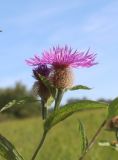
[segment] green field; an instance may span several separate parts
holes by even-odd
[[[38,155],[36,160],[78,160],[78,158],[80,154],[79,135],[78,126],[78,119],[81,119],[85,124],[85,125],[89,139],[90,139],[96,130],[102,122],[104,120],[106,111],[102,109],[102,110],[91,111],[81,112],[74,114],[73,115],[57,125],[51,130],[50,131],[44,144],[42,149],[41,150],[39,155]],[[39,118],[32,118],[30,119],[18,120],[14,120],[5,122],[1,122],[0,127],[0,133],[3,135],[13,143],[16,147],[19,152],[24,156],[25,160],[30,160],[31,156],[37,145],[41,137],[43,129],[43,123],[41,119]],[[117,160],[118,158],[118,152],[115,151],[109,148],[106,148],[100,147],[96,144],[85,157],[85,160]],[[99,140],[114,140],[114,136],[113,133],[103,130],[101,134],[98,139]]]

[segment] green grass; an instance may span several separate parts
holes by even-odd
[[[102,110],[91,111],[81,112],[74,114],[73,115],[57,125],[53,128],[51,129],[41,150],[36,159],[37,160],[78,160],[78,158],[80,154],[79,137],[78,124],[78,119],[80,119],[84,122],[89,139],[91,138],[104,119],[106,115],[105,116],[106,111],[102,109]],[[10,140],[16,147],[19,152],[24,156],[25,160],[30,160],[31,156],[37,145],[41,137],[43,130],[43,123],[41,119],[39,118],[30,118],[32,119],[19,120],[15,120],[7,122],[1,122],[0,127],[0,133]],[[96,143],[87,155],[86,154],[85,160],[117,160],[118,158],[118,152],[108,148],[99,147]],[[101,134],[97,140],[114,140],[114,136],[113,133],[103,130]]]

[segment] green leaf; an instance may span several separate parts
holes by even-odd
[[[83,154],[86,150],[88,146],[88,139],[86,133],[85,128],[82,122],[79,120],[79,129],[80,135],[79,133],[80,137],[79,135],[81,147],[81,153]]]
[[[7,160],[25,160],[23,158],[17,151],[13,145],[12,143],[11,145],[11,141],[10,143],[6,138],[1,135],[0,136],[0,155]]]
[[[2,112],[16,105],[17,103],[17,105],[24,104],[26,102],[23,100],[13,100],[11,101],[2,108],[1,108],[0,112]]]
[[[51,96],[50,96],[45,104],[46,106],[50,108],[50,105],[54,102],[54,98]]]
[[[21,105],[22,104],[36,102],[40,100],[35,100],[30,97],[23,97],[23,99],[21,99],[13,100],[7,103],[4,107],[0,107],[1,108],[0,113],[6,110],[15,106],[16,105]]]
[[[108,108],[108,118],[111,118],[117,115],[118,115],[118,97],[114,99],[110,104]]]
[[[64,106],[58,110],[57,110],[50,114],[50,115],[46,120],[44,124],[44,130],[47,131],[53,127],[55,125],[61,121],[62,121],[74,113],[78,111],[80,111],[90,109],[96,109],[108,107],[108,105],[109,104],[100,102],[88,100],[82,100],[80,101],[75,103],[71,103]]]
[[[86,86],[81,85],[77,85],[75,86],[70,89],[71,91],[76,90],[80,90],[80,89],[84,90],[88,90],[92,89]]]
[[[52,87],[51,81],[50,83],[49,79],[46,78],[46,77],[39,74],[40,75],[38,75],[43,84],[48,88],[50,88],[51,85]]]

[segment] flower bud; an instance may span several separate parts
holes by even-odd
[[[39,95],[41,98],[42,99],[46,102],[51,95],[49,89],[40,81],[36,81],[33,86],[33,89],[32,89],[35,96]]]

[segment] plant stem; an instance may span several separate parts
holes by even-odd
[[[42,112],[42,116],[43,120],[47,118],[47,106],[46,108],[44,100],[41,100]]]
[[[89,143],[88,146],[85,151],[79,159],[79,160],[83,160],[85,156],[88,152],[92,146],[96,141],[96,139],[100,133],[102,129],[105,125],[107,121],[108,120],[104,120],[103,122],[93,137]]]
[[[48,133],[44,132],[40,142],[32,157],[31,160],[35,160],[36,157],[42,146],[45,140],[47,134]]]
[[[118,141],[118,130],[115,131],[116,140]]]
[[[55,103],[54,110],[57,110],[58,109],[63,96],[64,91],[62,89],[58,89],[57,96],[55,100]]]

